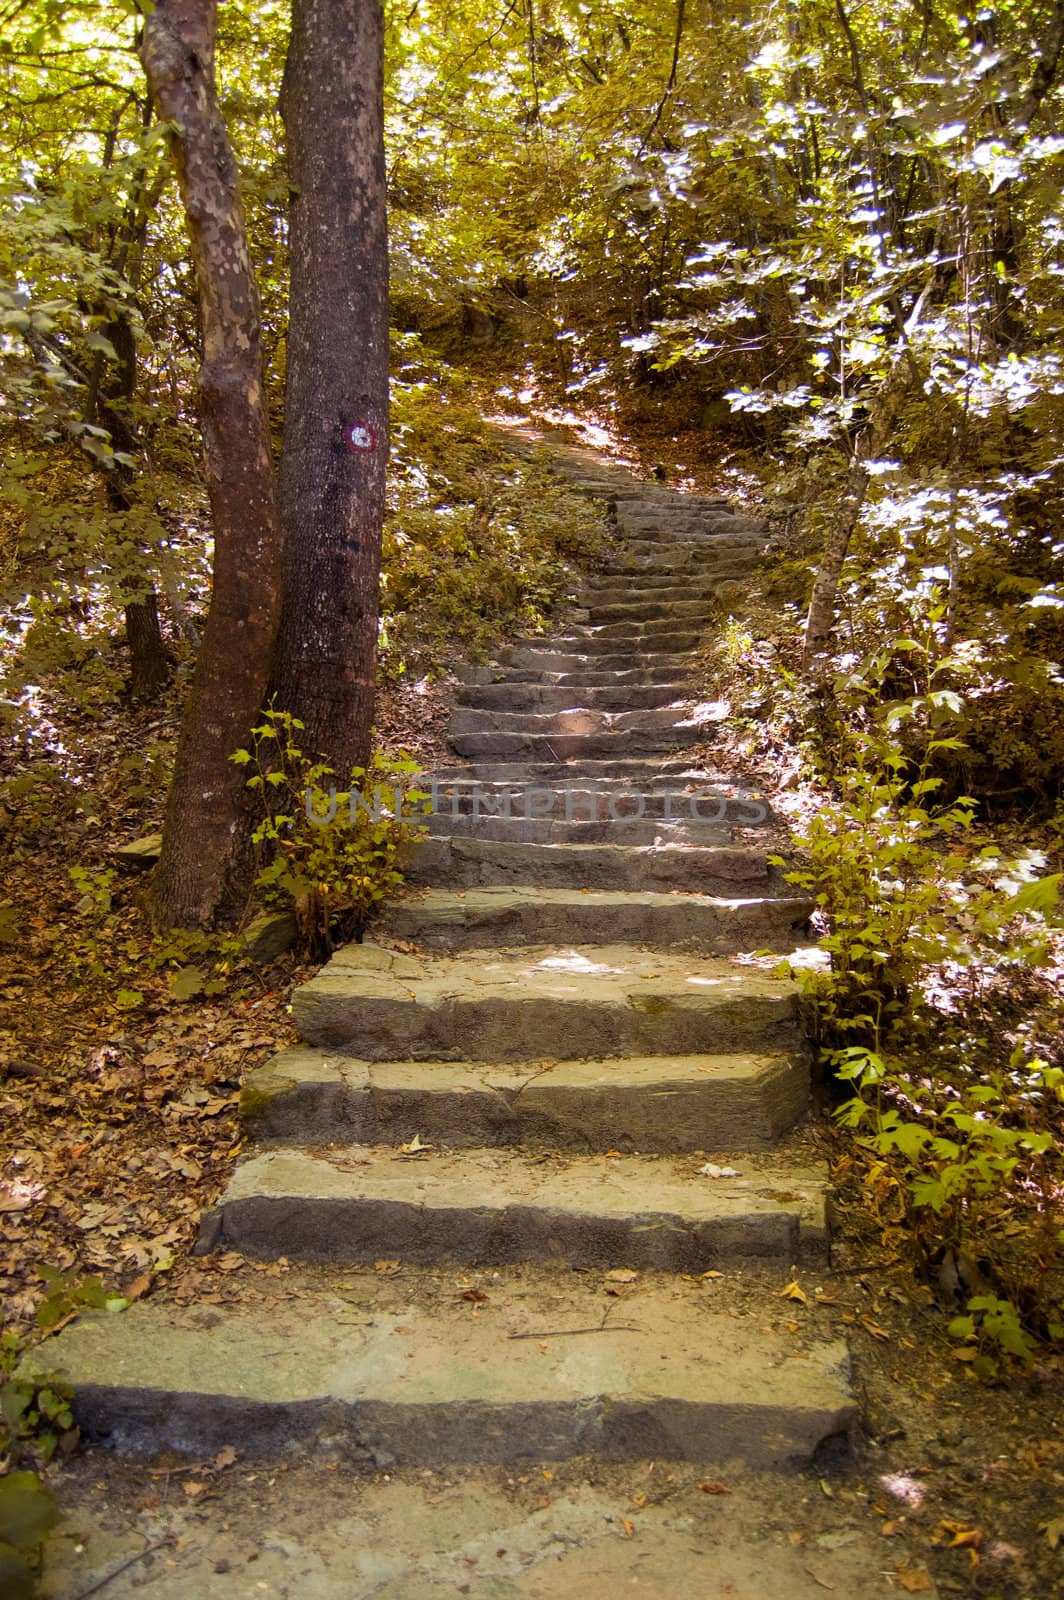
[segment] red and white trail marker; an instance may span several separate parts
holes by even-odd
[[[363,421],[356,421],[345,428],[345,441],[349,449],[356,452],[374,452],[377,448],[377,434],[371,425]]]

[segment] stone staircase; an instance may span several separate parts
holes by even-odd
[[[617,504],[618,551],[554,638],[519,642],[467,677],[449,733],[455,764],[436,776],[435,809],[410,871],[416,888],[392,907],[373,940],[341,950],[292,1000],[303,1047],[282,1052],[252,1077],[243,1100],[254,1149],[202,1225],[200,1245],[309,1273],[291,1305],[178,1307],[150,1299],[117,1318],[83,1318],[40,1352],[41,1366],[68,1372],[86,1432],[125,1450],[326,1448],[378,1466],[555,1459],[582,1453],[780,1466],[804,1461],[855,1418],[844,1344],[779,1328],[779,1289],[799,1262],[813,1268],[827,1259],[823,1176],[791,1134],[807,1112],[808,1070],[792,986],[736,952],[792,949],[809,910],[770,869],[755,830],[764,802],[683,758],[720,711],[693,703],[685,678],[713,594],[748,574],[763,540],[760,527],[713,498],[674,496],[568,450],[555,457],[560,471]],[[377,1277],[353,1321],[340,1277],[356,1268]],[[704,1299],[705,1288],[723,1277],[737,1298]]]

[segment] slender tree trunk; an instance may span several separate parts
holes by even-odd
[[[95,377],[90,398],[90,421],[97,417],[109,431],[113,450],[131,456],[138,446],[127,411],[136,387],[136,345],[128,316],[122,313],[110,321],[103,330],[118,355],[118,362],[108,384]],[[142,594],[127,601],[124,610],[126,639],[130,657],[129,693],[134,702],[149,702],[157,697],[169,679],[171,664],[161,630],[156,592],[153,584],[146,582]],[[133,503],[133,468],[117,462],[106,473],[106,491],[112,512],[129,512]]]
[[[812,590],[803,643],[803,668],[816,672],[824,662],[833,629],[837,591],[852,536],[861,515],[870,481],[867,463],[876,459],[888,441],[909,387],[912,376],[911,354],[905,345],[897,356],[874,401],[869,421],[854,445],[841,498],[833,521],[830,526]]]
[[[205,465],[215,541],[212,601],[178,744],[174,776],[167,803],[162,854],[150,891],[153,910],[161,924],[206,925],[221,905],[243,855],[245,810],[242,770],[229,759],[247,740],[264,698],[279,607],[280,536],[263,376],[258,296],[249,258],[235,162],[214,86],[217,0],[157,0],[145,20],[140,53],[160,117],[175,125],[172,150],[192,244],[204,348],[200,379]]]
[[[154,587],[149,587],[142,599],[127,602],[124,611],[126,639],[130,654],[129,696],[137,703],[146,703],[155,699],[167,683],[170,673],[170,661],[161,632],[157,595]]]
[[[378,0],[294,0],[291,38],[282,94],[292,198],[290,218],[290,306],[280,493],[285,539],[284,602],[274,678],[279,704],[303,721],[302,747],[315,756],[325,756],[342,779],[368,756],[375,693],[381,539],[388,440],[388,274],[383,126],[383,14]]]

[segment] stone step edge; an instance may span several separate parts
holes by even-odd
[[[547,1064],[432,1061],[370,1062],[304,1046],[283,1050],[250,1074],[241,1092],[240,1117],[249,1138],[317,1146],[332,1143],[403,1145],[417,1138],[450,1148],[521,1146],[525,1148],[656,1154],[728,1149],[733,1152],[770,1151],[808,1110],[809,1069],[802,1055],[774,1052],[685,1057],[622,1057]]]
[[[757,1468],[790,1468],[808,1463],[823,1440],[853,1431],[857,1418],[845,1344],[820,1340],[799,1360],[784,1337],[745,1326],[740,1350],[727,1315],[706,1313],[683,1320],[655,1306],[652,1326],[620,1329],[587,1337],[513,1338],[503,1326],[465,1313],[453,1319],[415,1304],[354,1325],[344,1302],[324,1295],[319,1307],[305,1301],[264,1313],[141,1303],[120,1316],[87,1315],[29,1354],[21,1373],[42,1378],[58,1369],[75,1391],[74,1412],[84,1437],[133,1456],[207,1456],[236,1441],[248,1458],[266,1458],[302,1448],[376,1468],[556,1461],[592,1453],[611,1459],[689,1460],[718,1466],[740,1459]]]
[[[217,1204],[203,1213],[195,1255],[230,1249],[253,1259],[348,1264],[395,1258],[417,1266],[542,1264],[698,1274],[726,1263],[771,1259],[785,1266],[823,1258],[828,1238],[823,1180],[791,1174],[784,1189],[770,1178],[714,1178],[697,1173],[697,1157],[684,1158],[688,1171],[667,1158],[566,1155],[555,1161],[499,1149],[407,1155],[389,1146],[315,1152],[275,1146],[238,1164]]]

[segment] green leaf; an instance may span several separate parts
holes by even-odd
[[[136,1008],[142,1004],[144,999],[143,993],[135,989],[120,988],[116,997],[116,1004],[120,1009],[131,1010]]]
[[[179,1000],[188,1000],[203,992],[207,975],[196,965],[185,965],[171,975],[170,982],[172,994]]]
[[[35,1585],[33,1572],[27,1560],[9,1543],[0,1540],[0,1594],[4,1595],[4,1600],[31,1600]]]
[[[32,1550],[59,1519],[58,1509],[51,1493],[35,1472],[28,1471],[12,1472],[0,1479],[0,1543],[12,1546],[17,1550]]]

